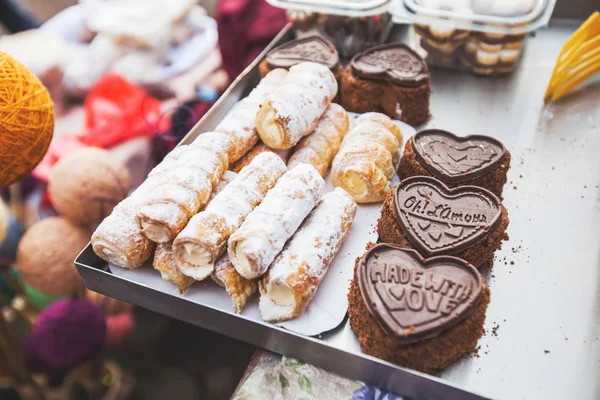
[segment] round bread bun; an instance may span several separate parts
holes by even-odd
[[[130,177],[127,167],[113,158],[107,150],[96,148],[83,148],[65,156],[58,161],[50,174],[48,189],[52,205],[60,215],[81,226],[87,227],[99,223],[110,214],[115,206],[126,197],[130,189]]]
[[[56,296],[64,296],[83,293],[84,286],[81,278],[76,269],[74,261],[79,252],[86,246],[90,238],[90,234],[86,229],[79,227],[62,217],[51,217],[35,224],[26,231],[18,246],[16,268],[25,282],[35,289],[47,295]]]

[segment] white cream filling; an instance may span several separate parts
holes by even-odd
[[[291,289],[285,285],[280,283],[273,283],[269,282],[266,286],[266,293],[269,298],[276,304],[280,306],[295,306],[295,297]]]
[[[243,241],[239,242],[232,242],[229,249],[230,249],[229,253],[230,259],[236,270],[241,276],[247,279],[253,279],[258,276],[254,270],[250,261],[245,254],[244,251]]]
[[[294,307],[290,306],[281,306],[273,302],[271,298],[267,295],[262,292],[259,301],[259,309],[262,317],[264,321],[271,322],[279,322],[289,320],[293,318]]]
[[[195,266],[178,263],[179,270],[183,274],[198,281],[204,280],[211,275],[214,270],[214,265],[210,264],[202,266]]]
[[[478,50],[476,57],[478,62],[484,65],[489,66],[494,65],[498,63],[500,54],[498,53],[491,53],[485,52],[480,50],[479,52]]]
[[[183,251],[180,250],[179,256],[187,263],[196,266],[203,266],[211,263],[212,254],[203,246],[190,243],[185,243],[183,246]]]
[[[105,247],[102,251],[103,255],[104,255],[106,260],[111,264],[113,264],[124,268],[128,268],[129,262],[126,256],[121,254],[116,253],[109,249],[110,248]]]
[[[146,221],[141,221],[142,232],[147,238],[156,243],[165,243],[170,241],[170,231],[160,225],[151,223]]]
[[[262,132],[261,138],[268,146],[277,149],[281,147],[283,140],[283,136],[279,127],[276,120],[276,113],[273,111],[269,111],[265,117],[262,125],[261,134]]]

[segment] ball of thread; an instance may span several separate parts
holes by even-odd
[[[83,282],[74,265],[74,261],[79,252],[86,246],[91,236],[88,231],[74,224],[62,217],[51,217],[36,223],[26,231],[18,246],[16,268],[23,280],[35,289],[45,294],[53,296],[60,296],[83,293]]]
[[[53,135],[55,119],[53,105],[49,92],[35,75],[8,54],[0,51],[0,187],[6,186],[22,178],[31,172],[44,156],[50,144]]]
[[[51,305],[41,312],[37,321],[30,334],[26,339],[23,348],[23,354],[26,365],[30,372],[44,373],[53,378],[59,378],[76,366],[98,354],[103,347],[107,332],[105,316],[100,308],[84,299],[70,299],[59,301]]]
[[[130,189],[130,175],[126,166],[121,162],[113,158],[109,151],[97,148],[82,148],[61,158],[54,166],[50,175],[48,190],[51,202],[58,214],[79,225],[88,227],[101,221],[110,214],[115,206],[126,197]]]

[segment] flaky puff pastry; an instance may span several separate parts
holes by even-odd
[[[237,271],[245,278],[252,279],[262,276],[290,238],[313,208],[323,193],[325,184],[323,179],[312,165],[306,164],[300,164],[284,174],[267,194],[261,203],[246,218],[240,227],[230,238],[228,242],[228,254]]]
[[[315,128],[320,117],[326,110],[337,93],[338,85],[335,77],[328,67],[317,63],[306,62],[292,66],[284,80],[267,98],[261,105],[256,117],[256,128],[261,139],[268,147],[275,149],[288,149],[294,146],[305,136],[311,133]]]
[[[283,250],[276,258],[259,284],[261,295],[259,305],[260,312],[264,320],[274,322],[287,320],[298,317],[306,308],[316,292],[318,286],[324,277],[333,259],[348,236],[357,210],[357,206],[353,199],[342,188],[337,188],[332,192],[325,194],[316,207],[309,215],[294,235],[288,242]]]
[[[265,101],[268,95],[277,87],[281,84],[288,72],[283,69],[275,69],[265,76],[246,98],[239,101],[224,118],[215,129],[215,131],[224,133],[232,138],[234,145],[229,154],[229,162],[232,163],[238,160],[255,146],[258,140],[258,135],[255,128],[256,116],[261,104]]]
[[[249,280],[241,276],[236,270],[230,260],[228,255],[224,254],[215,264],[213,273],[211,277],[216,283],[225,288],[233,303],[235,313],[241,313],[249,297],[257,291],[258,285],[257,279]]]
[[[154,179],[154,187],[146,196],[144,203],[137,212],[136,220],[143,236],[157,243],[167,243],[172,241],[175,237],[186,225],[190,218],[205,206],[224,172],[228,166],[228,152],[233,146],[231,139],[225,134],[214,132],[209,132],[203,134],[190,145],[186,147],[186,151],[179,155],[171,168],[160,176]]]
[[[400,130],[389,117],[378,113],[369,113],[363,115],[356,120],[353,128],[346,134],[339,151],[333,162],[331,177],[333,185],[344,189],[359,203],[367,203],[384,201],[385,195],[391,190],[391,181],[395,175],[395,171],[400,157],[400,148],[402,141],[402,136]]]
[[[291,149],[283,150],[274,150],[270,148],[263,143],[259,142],[248,152],[232,166],[230,167],[233,172],[239,172],[243,168],[251,163],[254,158],[260,154],[266,152],[271,152],[279,156],[283,161],[287,163],[287,162],[292,150]]]
[[[196,282],[194,279],[183,274],[179,270],[175,261],[172,250],[172,245],[169,243],[164,243],[156,246],[156,248],[153,263],[153,267],[160,272],[163,279],[173,283],[177,286],[180,294],[184,294],[192,283]]]
[[[296,147],[288,163],[288,167],[292,168],[299,164],[304,163],[309,164],[316,168],[323,178],[326,176],[327,171],[339,149],[342,141],[348,131],[349,125],[348,113],[338,104],[332,103],[320,119],[313,133],[303,138]]]
[[[266,194],[285,172],[287,168],[282,160],[273,153],[268,152],[259,155],[246,167],[241,170],[237,177],[224,188],[209,204],[205,210],[194,216],[175,240],[173,245],[177,264],[181,272],[198,280],[202,280],[208,277],[214,270],[214,263],[225,251],[229,237],[237,230],[247,216],[263,199]]]

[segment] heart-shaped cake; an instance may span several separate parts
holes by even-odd
[[[449,188],[435,178],[418,176],[405,179],[402,183],[397,186],[394,193],[394,209],[397,221],[410,242],[417,248],[427,255],[451,254],[464,250],[490,233],[499,221],[501,214],[501,207],[499,199],[492,193],[485,189],[474,186],[461,186],[454,189]]]
[[[356,55],[351,61],[352,71],[360,77],[377,80],[384,80],[402,86],[419,86],[430,78],[427,66],[423,60],[416,52],[406,45],[402,43],[392,43],[373,47],[363,52]]]
[[[477,306],[481,299],[483,284],[481,276],[473,266],[458,258],[449,256],[441,256],[425,259],[416,250],[389,244],[379,244],[368,251],[360,261],[358,268],[358,282],[365,304],[385,332],[406,343],[414,342],[433,337],[463,321]]]
[[[272,50],[267,56],[267,63],[270,68],[283,68],[287,69],[294,65],[303,62],[314,62],[322,64],[332,69],[339,63],[339,58],[338,53],[334,45],[325,38],[318,36],[313,36],[291,41],[284,44]]]
[[[506,151],[502,143],[495,139],[487,136],[479,135],[460,137],[444,130],[431,129],[418,132],[413,139],[413,147],[415,156],[421,165],[434,176],[450,184],[455,184],[477,178],[496,168],[502,161]]]

